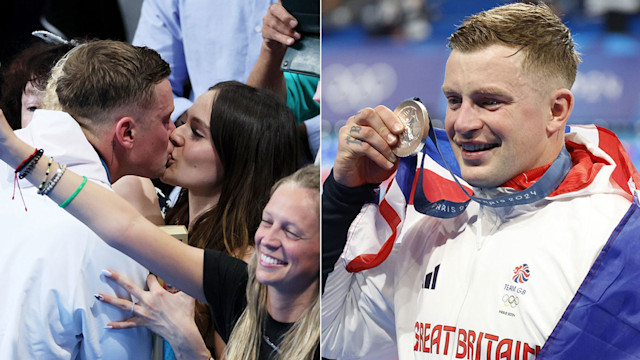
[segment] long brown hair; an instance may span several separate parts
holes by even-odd
[[[262,210],[269,199],[270,189],[277,180],[292,173],[297,169],[299,159],[295,120],[291,111],[282,100],[269,90],[256,88],[234,81],[218,83],[209,90],[217,90],[212,109],[210,121],[210,127],[212,139],[224,170],[221,192],[218,202],[194,221],[189,230],[189,243],[194,246],[222,251],[231,256],[243,257],[254,244],[253,236],[260,223]],[[188,225],[192,219],[189,218],[188,189],[183,189],[174,207],[167,214],[166,223]],[[211,322],[209,311],[204,305],[198,304],[196,311],[196,320],[204,336],[209,331]]]

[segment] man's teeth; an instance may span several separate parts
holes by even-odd
[[[261,260],[264,262],[271,264],[287,264],[284,262],[279,260],[268,256],[264,254],[261,254]]]
[[[475,151],[480,151],[490,149],[497,146],[496,144],[462,144],[461,146],[464,150],[472,152]]]

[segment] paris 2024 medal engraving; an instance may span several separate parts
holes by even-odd
[[[405,129],[398,137],[398,144],[392,148],[393,153],[399,157],[406,157],[414,155],[421,151],[423,146],[423,139],[428,135],[429,119],[427,110],[421,102],[416,100],[410,99],[402,102],[394,109],[394,114],[403,122]]]

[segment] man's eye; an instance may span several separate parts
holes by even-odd
[[[457,97],[448,97],[447,100],[449,108],[455,109],[459,107],[461,103],[461,99]]]
[[[26,108],[28,109],[27,110],[30,112],[35,112],[35,110],[36,110],[40,107],[36,106],[30,106]]]

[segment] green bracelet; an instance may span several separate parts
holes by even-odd
[[[83,176],[83,180],[79,186],[69,198],[59,205],[59,207],[64,208],[72,201],[83,188],[85,185],[87,181],[87,177],[85,176]]]

